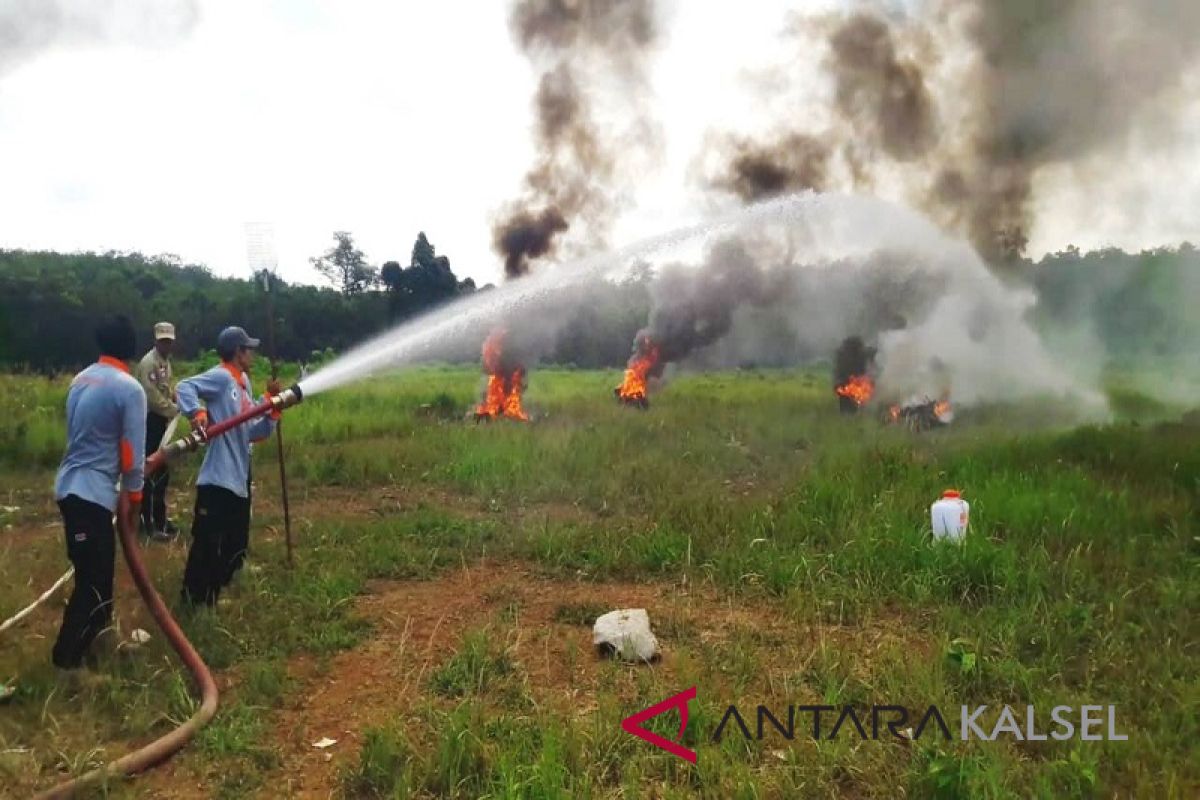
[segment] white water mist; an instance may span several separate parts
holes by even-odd
[[[302,382],[303,392],[313,395],[387,369],[437,357],[455,343],[480,341],[489,326],[514,320],[547,327],[547,338],[589,298],[578,288],[597,278],[625,271],[633,262],[667,258],[685,249],[691,251],[716,237],[786,241],[787,258],[748,264],[747,268],[791,271],[803,278],[771,299],[773,312],[782,316],[796,341],[828,358],[841,337],[857,333],[865,297],[881,273],[893,277],[918,276],[925,295],[907,310],[903,327],[879,335],[880,388],[894,396],[950,393],[958,405],[1044,396],[1068,397],[1093,409],[1103,409],[1101,395],[1056,364],[1025,317],[1036,298],[1030,290],[1002,284],[969,245],[949,237],[918,213],[870,197],[802,193],[731,211],[706,222],[647,239],[627,248],[571,263],[546,266],[531,276],[472,296],[405,323],[354,349]],[[709,275],[703,265],[677,265],[699,295]],[[765,346],[765,337],[743,336],[736,321],[728,338]],[[866,266],[880,253],[887,253],[888,273],[871,272]],[[817,269],[836,270],[830,280],[812,279]]]
[[[829,203],[830,198],[809,193],[789,196],[737,210],[697,225],[679,229],[647,239],[623,249],[563,264],[546,265],[536,273],[486,292],[480,292],[404,323],[356,347],[303,381],[300,386],[307,397],[366,377],[377,372],[402,366],[429,356],[443,342],[477,331],[478,327],[518,315],[529,305],[554,305],[555,296],[587,280],[624,269],[632,262],[725,232],[768,221],[797,223],[814,216]]]

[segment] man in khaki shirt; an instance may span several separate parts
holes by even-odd
[[[145,456],[149,457],[159,448],[170,421],[178,415],[179,410],[174,398],[170,357],[175,341],[175,328],[170,322],[159,322],[154,327],[155,346],[141,359],[135,370],[135,376],[144,388],[147,400]],[[165,466],[153,476],[146,479],[145,496],[141,508],[143,531],[155,540],[168,541],[178,535],[178,529],[167,517],[167,490],[169,482],[169,471]]]

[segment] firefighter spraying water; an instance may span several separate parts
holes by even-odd
[[[276,386],[255,404],[241,358],[250,356],[258,344],[243,331],[223,334],[237,339],[218,342],[225,365],[183,382],[179,392],[179,407],[194,424],[192,432],[158,450],[146,460],[144,474],[152,476],[166,464],[206,444],[208,448],[198,484],[197,517],[212,517],[211,524],[197,523],[183,595],[191,603],[212,604],[241,562],[249,499],[248,446],[253,435],[270,432],[273,420],[284,410],[326,390],[353,383],[375,373],[438,356],[440,346],[519,315],[525,306],[554,298],[569,288],[622,271],[632,262],[684,244],[703,244],[711,235],[750,225],[801,225],[834,237],[824,245],[833,253],[852,246],[836,238],[838,227],[823,223],[844,218],[852,221],[889,214],[920,228],[933,254],[958,263],[959,251],[930,229],[879,203],[858,198],[800,194],[744,208],[705,223],[654,237],[631,247],[531,275],[515,283],[459,301],[401,325],[357,347],[286,390]],[[217,694],[211,675],[166,608],[147,575],[136,540],[135,509],[140,482],[129,476],[125,488],[127,497],[112,504],[119,513],[117,527],[135,584],[165,635],[194,675],[203,699],[192,718],[165,737],[109,765],[53,790],[49,796],[64,796],[80,786],[111,776],[139,771],[175,753],[216,712]],[[693,349],[711,344],[721,327],[707,324],[710,318],[722,323],[729,314],[707,302],[690,306],[704,314],[657,315],[667,333],[692,332],[688,340]],[[655,376],[656,365],[673,362],[686,353],[670,335],[653,337],[652,346],[629,364],[633,385]],[[907,345],[923,354],[948,340],[926,325],[914,324],[899,342],[881,342],[881,351],[899,355]],[[990,320],[993,330],[1008,332],[1016,325],[1018,305],[999,303]],[[883,238],[871,245],[883,247],[902,225],[846,226],[858,233],[868,229]],[[145,433],[145,404],[131,410],[141,437]],[[110,490],[120,471],[114,463],[104,475]],[[631,386],[631,395],[644,403],[644,386]],[[517,385],[512,371],[500,367],[499,377]],[[983,294],[1000,292],[981,278]],[[141,451],[142,441],[130,439],[128,450]],[[981,269],[975,262],[967,262],[971,278]],[[706,301],[711,293],[695,292],[688,296]],[[125,434],[113,427],[114,442]],[[963,363],[950,361],[953,368],[963,371]],[[853,247],[864,246],[856,234]],[[965,365],[979,368],[979,359]],[[226,559],[226,544],[234,549]],[[1037,387],[1036,379],[1022,385]],[[1025,370],[1035,378],[1041,373]]]
[[[204,661],[184,635],[151,582],[142,561],[136,535],[145,477],[152,477],[178,456],[209,443],[201,473],[197,511],[204,521],[195,526],[183,593],[186,601],[212,603],[243,559],[249,519],[249,439],[252,434],[268,432],[283,410],[303,400],[298,385],[281,392],[276,384],[258,403],[251,402],[247,371],[258,343],[239,328],[225,329],[217,341],[223,365],[181,384],[180,405],[195,427],[189,435],[158,450],[144,462],[135,455],[144,449],[146,396],[124,363],[133,357],[136,337],[127,318],[115,316],[96,330],[101,359],[75,377],[68,398],[68,448],[58,475],[55,494],[62,514],[68,553],[75,571],[75,585],[52,656],[55,665],[75,677],[111,615],[115,545],[113,515],[132,577],[142,597],[169,642],[190,670],[200,690],[201,702],[192,717],[166,735],[110,763],[61,784],[40,795],[45,798],[66,797],[112,776],[134,774],[162,761],[181,748],[214,716],[219,699],[216,684]]]

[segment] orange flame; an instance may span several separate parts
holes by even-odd
[[[528,421],[530,417],[523,411],[521,393],[525,372],[523,368],[518,367],[509,376],[508,393],[503,405],[503,415],[508,418],[523,421]]]
[[[922,398],[913,398],[903,405],[889,405],[884,421],[890,423],[904,422],[915,430],[924,430],[940,425],[949,425],[954,417],[952,405],[948,395],[943,395],[942,399],[935,401],[926,396]]]
[[[506,330],[500,328],[493,331],[484,342],[482,353],[483,369],[489,376],[486,390],[483,399],[476,409],[476,417],[493,419],[501,417],[525,421],[529,419],[522,406],[521,393],[525,376],[525,369],[518,365],[510,371],[506,370],[503,360],[503,346]]]
[[[491,332],[484,342],[482,348],[482,362],[484,371],[488,374],[494,376],[499,375],[501,371],[501,361],[503,353],[503,344],[507,331],[503,328],[497,328]]]
[[[643,343],[639,353],[632,358],[625,372],[622,384],[616,388],[615,393],[618,399],[627,403],[645,403],[647,399],[647,376],[659,361],[659,346],[648,339]]]
[[[873,397],[875,386],[871,377],[867,375],[855,375],[850,378],[848,382],[835,388],[836,394],[851,400],[860,407],[866,404]]]

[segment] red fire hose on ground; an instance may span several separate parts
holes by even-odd
[[[201,705],[191,718],[167,734],[141,748],[83,775],[60,784],[37,796],[37,800],[71,797],[78,790],[115,777],[139,773],[166,760],[183,747],[215,714],[218,704],[217,686],[207,666],[170,613],[151,581],[142,560],[135,530],[124,524],[129,515],[118,513],[118,526],[123,552],[131,574],[139,592],[164,635],[193,675],[201,694]],[[296,385],[232,418],[211,425],[206,432],[194,431],[187,436],[161,449],[146,461],[145,473],[150,476],[169,461],[184,453],[196,450],[200,444],[252,419],[296,405],[303,399],[300,387]]]

